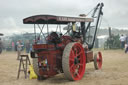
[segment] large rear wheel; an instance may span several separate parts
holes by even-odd
[[[84,49],[80,43],[69,43],[65,48],[63,53],[62,60],[62,66],[64,73],[65,77],[70,80],[81,80],[84,74],[85,70],[86,63],[86,59]]]

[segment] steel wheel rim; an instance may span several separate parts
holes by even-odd
[[[74,80],[79,80],[83,77],[85,70],[85,62],[86,64],[85,57],[85,53],[83,48],[81,44],[77,43],[75,43],[73,47],[71,49],[69,59],[69,63],[70,71],[71,75]]]
[[[98,52],[97,59],[98,69],[101,69],[102,65],[102,56],[101,52]]]

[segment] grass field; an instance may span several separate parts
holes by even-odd
[[[82,80],[78,81],[69,81],[66,79],[65,78],[63,74],[60,74],[46,80],[40,81],[39,81],[35,79],[31,80],[27,79],[24,78],[24,74],[22,71],[20,77],[17,81],[17,74],[18,70],[19,62],[20,61],[16,60],[17,55],[16,52],[3,52],[0,56],[0,85],[128,85],[128,54],[125,54],[123,50],[102,50],[103,60],[103,66],[101,70],[94,70],[94,67],[93,62],[88,64],[86,64],[86,71],[84,76]]]

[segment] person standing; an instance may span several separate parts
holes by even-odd
[[[127,53],[128,51],[128,35],[126,36],[125,45],[125,53]]]
[[[120,38],[121,45],[121,49],[124,49],[125,43],[125,36],[122,34]]]
[[[15,47],[13,40],[12,42],[12,51],[14,51],[14,45]]]
[[[28,39],[26,42],[26,46],[25,44],[26,48],[26,53],[29,53],[30,51],[30,43]]]
[[[21,41],[19,39],[17,42],[17,60],[21,59],[20,58],[22,47]]]
[[[3,48],[1,37],[0,39],[0,55],[2,52],[2,46]]]

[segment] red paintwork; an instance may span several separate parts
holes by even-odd
[[[87,51],[85,52],[86,56],[86,63],[88,63],[92,61],[93,61],[93,51]]]
[[[40,45],[37,44],[32,46],[34,47],[32,48],[37,49],[43,49],[41,48],[45,49],[47,50],[46,51],[39,52],[38,54],[39,58],[38,59],[40,65],[42,61],[46,59],[47,59],[48,64],[49,66],[49,70],[43,70],[42,67],[43,67],[42,65],[39,69],[39,72],[41,76],[45,76],[44,75],[48,77],[55,75],[59,72],[56,71],[58,71],[57,66],[58,68],[57,63],[57,61],[61,61],[62,51],[58,49],[58,50],[53,49],[56,47],[54,45],[44,44],[38,44]],[[63,50],[62,44],[58,44],[59,47],[62,47]],[[46,49],[51,49],[49,50]]]
[[[58,74],[58,70],[62,70],[62,56],[64,48],[70,41],[71,43],[71,38],[68,36],[62,36],[61,40],[62,38],[62,43],[56,45],[58,46],[54,47],[56,46],[53,44],[34,44],[33,46],[34,50],[41,49],[45,49],[42,51],[37,53],[39,57],[38,59],[39,63],[39,72],[41,76],[43,76],[48,77],[53,76],[57,74]],[[50,69],[44,70],[41,68],[45,66],[41,65],[42,61],[46,60],[44,59],[47,59],[48,64],[48,68]],[[59,47],[59,49],[55,49],[57,48],[55,47]]]

